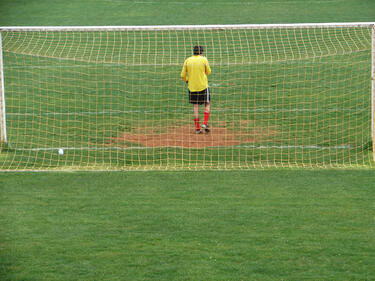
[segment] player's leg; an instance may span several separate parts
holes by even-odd
[[[204,114],[204,120],[203,124],[205,125],[209,124],[208,123],[210,112],[210,103],[206,103],[205,105]]]
[[[210,100],[210,96],[209,89],[207,89],[207,100],[205,104],[204,115],[204,121],[202,125],[202,128],[204,128],[206,133],[209,133],[210,131],[210,129],[208,123],[210,112],[211,105]]]
[[[201,133],[200,127],[199,110],[199,104],[193,104],[193,113],[195,125],[196,133]]]
[[[201,133],[200,127],[199,112],[199,99],[198,101],[199,96],[197,92],[190,92],[189,90],[189,103],[192,104],[193,104],[193,116],[195,125],[195,129],[197,134]]]

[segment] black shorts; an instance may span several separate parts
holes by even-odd
[[[210,102],[210,92],[209,88],[207,88],[203,90],[198,92],[190,92],[189,90],[189,103],[194,104],[206,104]]]

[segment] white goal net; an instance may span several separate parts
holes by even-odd
[[[374,167],[372,150],[374,78],[374,22],[345,24],[171,26],[105,27],[0,27],[0,54],[1,78],[0,113],[1,137],[0,170],[122,170],[145,169],[233,169],[265,167]],[[210,133],[195,134],[193,105],[189,103],[187,86],[179,77],[185,60],[192,55],[194,46],[202,46],[212,71],[208,78],[211,99],[208,123],[210,127]],[[200,124],[204,119],[204,104],[199,110]]]

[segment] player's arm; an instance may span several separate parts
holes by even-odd
[[[206,58],[205,69],[205,73],[207,76],[210,75],[211,71],[211,69],[209,65],[208,61]]]
[[[180,77],[181,75],[181,79],[185,82],[188,82],[187,71],[187,67],[186,60],[185,62],[182,69],[181,73]]]

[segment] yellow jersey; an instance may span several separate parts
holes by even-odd
[[[185,60],[181,73],[181,77],[184,82],[188,82],[188,87],[190,92],[198,92],[208,88],[208,81],[207,76],[211,73],[211,69],[208,62],[207,58],[203,56],[199,55],[194,55]]]

